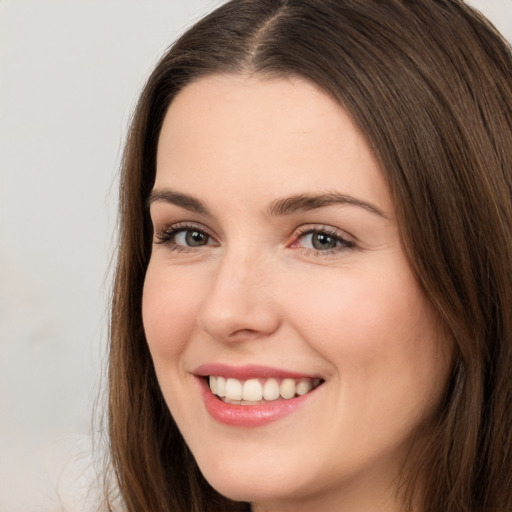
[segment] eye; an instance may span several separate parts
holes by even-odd
[[[313,232],[303,237],[303,241],[307,241],[314,249],[319,250],[329,250],[333,249],[338,246],[339,242],[338,239],[328,234],[321,232]]]
[[[192,249],[210,245],[216,245],[212,237],[204,231],[195,226],[191,226],[181,224],[168,227],[155,234],[156,239],[155,243],[168,245],[171,249],[182,250],[194,250]]]
[[[296,235],[296,239],[292,245],[292,248],[302,248],[313,252],[317,254],[328,254],[355,247],[355,243],[346,239],[338,232],[331,228],[324,227],[318,228],[307,228],[301,231]]]
[[[177,245],[193,247],[208,245],[209,236],[205,233],[196,229],[183,229],[178,231],[174,235],[174,243]]]

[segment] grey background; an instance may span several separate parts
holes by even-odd
[[[141,0],[105,1],[65,0],[0,0],[0,512],[43,512],[92,510],[85,494],[94,475],[91,452],[91,415],[102,381],[107,332],[107,313],[111,273],[109,269],[115,238],[117,173],[124,136],[137,94],[159,56],[179,33],[222,0]],[[474,0],[470,2],[481,10],[512,40],[512,0]]]

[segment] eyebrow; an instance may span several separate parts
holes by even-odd
[[[373,204],[369,202],[356,198],[352,196],[335,192],[329,192],[320,194],[301,194],[279,199],[272,201],[267,210],[268,216],[284,216],[334,205],[347,205],[359,207],[384,218],[387,218],[383,211]],[[191,211],[205,215],[211,215],[210,211],[204,203],[195,197],[167,188],[162,189],[153,189],[145,205],[149,208],[153,202],[163,201]]]
[[[189,195],[167,188],[163,189],[154,189],[146,202],[146,207],[149,208],[153,202],[159,201],[163,201],[200,214],[211,215],[209,210],[203,202]]]
[[[326,193],[313,195],[307,194],[301,194],[285,198],[274,200],[267,209],[270,216],[289,215],[304,211],[312,210],[334,205],[347,205],[359,207],[384,218],[387,218],[383,211],[372,203],[356,198],[352,196],[335,192],[328,192]]]

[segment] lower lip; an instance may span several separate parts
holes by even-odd
[[[315,392],[316,388],[305,395],[286,400],[285,399],[266,402],[260,405],[246,405],[230,404],[223,401],[211,392],[207,383],[204,378],[199,378],[203,398],[205,406],[209,414],[217,421],[224,424],[237,427],[257,427],[266,425],[279,420],[293,413],[303,406]]]

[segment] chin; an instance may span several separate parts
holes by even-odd
[[[297,473],[301,474],[300,467],[296,468],[293,475],[287,468],[279,467],[279,461],[272,460],[265,464],[249,465],[241,461],[235,464],[210,461],[207,467],[200,467],[201,472],[211,486],[222,495],[234,501],[251,502],[265,502],[279,500],[286,500],[288,496],[296,496],[300,489],[304,489],[307,483],[302,481]]]
[[[254,503],[260,503],[276,501],[287,500],[289,496],[293,496],[293,490],[289,494],[283,487],[278,485],[274,482],[263,481],[251,479],[251,477],[246,477],[243,482],[239,478],[231,480],[223,478],[215,478],[208,481],[213,488],[222,495],[234,501]]]

